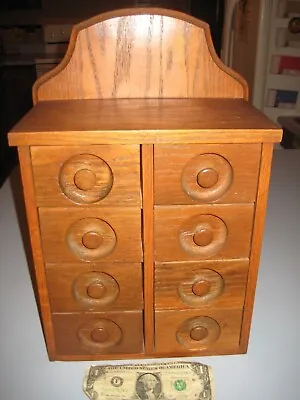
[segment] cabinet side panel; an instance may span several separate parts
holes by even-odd
[[[36,278],[37,282],[40,305],[40,311],[42,318],[43,329],[46,340],[49,357],[53,360],[55,353],[55,347],[53,329],[46,279],[41,243],[38,214],[37,210],[35,197],[33,176],[31,162],[30,151],[29,147],[22,146],[18,148],[19,157],[25,204],[31,244],[33,258]]]
[[[251,325],[255,294],[259,265],[263,236],[268,194],[270,178],[273,149],[273,143],[264,143],[262,149],[260,171],[256,204],[256,209],[253,228],[252,239],[252,247],[250,257],[250,265],[247,284],[247,288],[244,307],[244,312],[242,324],[240,343],[241,351],[245,352],[247,351]]]
[[[153,145],[143,145],[141,149],[142,161],[142,179],[143,201],[143,235],[144,257],[144,323],[145,345],[145,354],[153,352],[154,338],[154,276],[154,242],[153,211],[154,198],[153,187]]]

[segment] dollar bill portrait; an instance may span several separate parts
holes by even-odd
[[[140,376],[137,380],[136,385],[136,393],[141,400],[157,400],[160,398],[161,392],[162,387],[160,379],[156,374],[149,373],[145,373]]]

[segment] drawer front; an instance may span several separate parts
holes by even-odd
[[[132,206],[140,206],[141,202],[140,195],[140,154],[138,145],[122,146],[99,145],[97,146],[67,146],[32,147],[31,152],[35,186],[37,205],[41,207],[88,206],[104,206],[109,205]]]
[[[207,311],[208,310],[179,311],[156,311],[155,316],[155,348],[157,352],[197,352],[207,354],[229,353],[238,351],[240,332],[242,317],[242,309],[237,309],[225,310],[220,309]]]
[[[134,208],[118,208],[82,209],[81,210],[72,208],[58,209],[45,208],[39,209],[40,225],[44,257],[46,263],[60,264],[65,263],[88,262],[104,262],[108,261],[127,262],[142,262],[141,229],[141,210]]]
[[[81,265],[76,264],[64,266],[58,265],[47,265],[46,270],[48,287],[52,311],[55,312],[92,311],[123,310],[132,310],[143,309],[142,282],[141,264],[106,264]]]
[[[167,207],[156,207],[154,215],[155,237],[155,261],[183,261],[207,259],[238,258],[249,258],[254,208],[252,204],[242,204],[240,205],[210,205],[177,207],[179,206]]]
[[[240,260],[228,261],[212,261],[172,263],[155,264],[155,305],[156,309],[187,309],[196,308],[223,307],[236,308],[243,307],[246,288],[248,269],[249,264],[247,260]]]
[[[256,198],[260,162],[261,144],[211,144],[199,145],[155,145],[154,168],[155,204],[161,205],[174,204],[219,203],[241,203],[254,202]]]
[[[142,312],[124,312],[120,313],[108,313],[68,314],[53,314],[53,322],[55,335],[56,349],[57,353],[61,355],[110,354],[118,353],[122,354],[131,353],[139,353],[143,351],[143,323]]]

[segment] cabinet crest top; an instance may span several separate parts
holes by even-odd
[[[215,52],[208,24],[183,13],[171,10],[156,8],[134,8],[114,11],[101,14],[77,25],[73,29],[68,49],[62,62],[54,69],[37,80],[33,88],[34,103],[45,100],[96,99],[125,98],[239,98],[248,99],[248,86],[244,79],[222,63]]]

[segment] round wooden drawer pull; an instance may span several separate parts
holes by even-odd
[[[221,155],[212,153],[203,153],[205,154],[200,154],[190,159],[183,169],[181,182],[183,191],[190,197],[201,202],[209,202],[218,200],[228,191],[233,181],[233,171],[230,162]]]
[[[198,327],[194,327],[190,332],[190,335],[191,339],[196,341],[200,341],[204,339],[208,336],[208,332],[209,333],[207,328],[202,326],[196,326]]]
[[[106,342],[109,338],[109,333],[105,328],[101,327],[94,329],[91,333],[91,339],[96,342],[102,343]]]
[[[67,244],[70,250],[75,256],[84,261],[97,261],[111,253],[114,249],[117,243],[117,240],[115,232],[111,226],[105,221],[95,218],[84,218],[73,223],[69,228],[67,232],[66,239]]]
[[[94,172],[88,169],[82,169],[75,173],[74,180],[74,182],[78,189],[85,191],[92,189],[95,186],[96,182],[96,176]]]
[[[82,238],[82,242],[85,247],[89,249],[96,249],[100,247],[103,243],[103,239],[102,235],[97,232],[95,232],[91,231],[84,234]]]
[[[93,320],[87,323],[80,327],[77,333],[78,338],[82,346],[89,351],[99,353],[104,352],[115,346],[119,343],[122,338],[122,331],[120,327],[114,322],[108,319],[99,319],[97,320]]]
[[[193,237],[193,239],[194,243],[198,246],[205,246],[209,245],[212,242],[213,238],[213,233],[208,229],[203,228],[202,230],[200,227],[200,229],[196,231]]]
[[[199,280],[193,284],[192,289],[193,294],[200,297],[207,295],[210,291],[211,289],[211,285],[209,281],[205,280]]]
[[[88,286],[87,289],[87,294],[90,298],[95,299],[101,299],[107,294],[107,290],[105,286],[102,282],[94,282]]]
[[[115,302],[119,294],[120,288],[118,282],[111,276],[103,272],[98,272],[90,272],[79,275],[74,281],[72,287],[73,296],[78,303],[85,308],[92,310],[107,307]]]
[[[197,181],[200,187],[201,186],[203,188],[210,188],[217,184],[218,180],[218,173],[212,168],[204,168],[198,173],[197,177]]]
[[[65,162],[59,172],[59,184],[62,191],[69,199],[76,203],[83,204],[92,204],[98,202],[107,196],[111,191],[113,184],[113,174],[111,169],[107,163],[101,158],[92,154],[80,154],[72,157]]]
[[[221,329],[217,321],[212,318],[205,316],[198,316],[183,321],[177,330],[176,335],[177,342],[186,348],[190,350],[195,350],[199,349],[204,348],[216,342],[219,338],[221,333]]]
[[[225,283],[223,277],[217,272],[211,269],[202,268],[204,269],[199,269],[199,272],[190,280],[185,281],[181,281],[178,287],[177,292],[182,302],[190,306],[197,308],[220,297],[223,293],[225,287]]]
[[[181,227],[179,233],[179,242],[184,251],[185,251],[191,255],[206,257],[215,255],[222,249],[226,242],[227,236],[227,228],[225,222],[220,218],[214,215],[206,214],[200,214],[192,217],[185,221]]]

